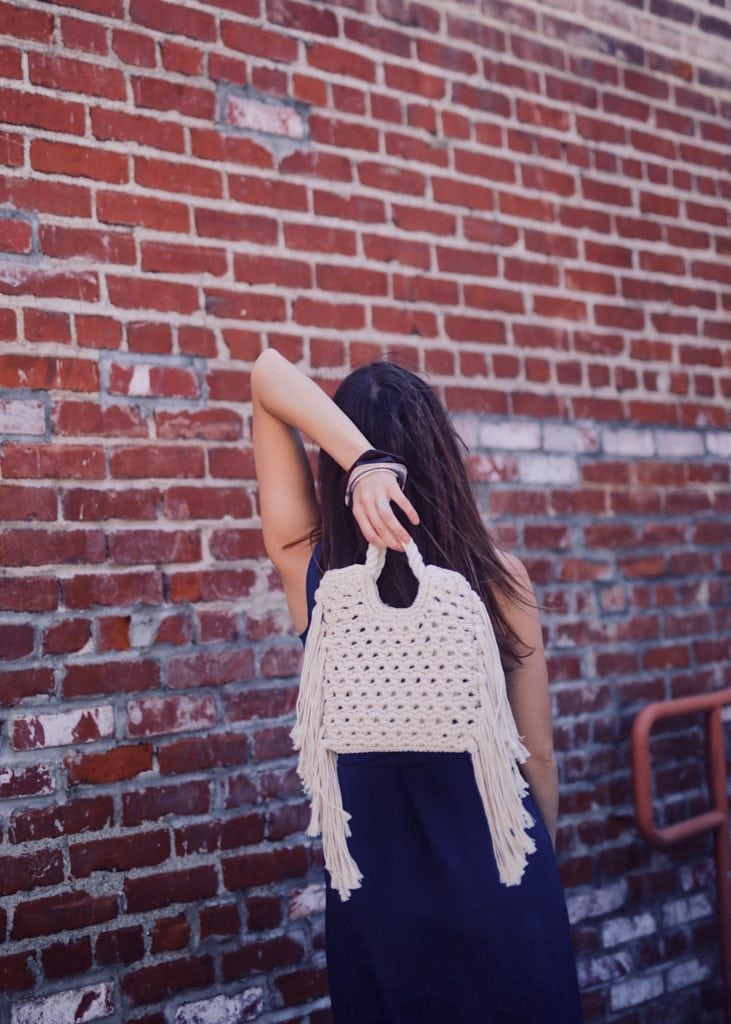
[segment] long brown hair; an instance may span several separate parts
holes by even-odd
[[[404,492],[420,515],[419,525],[414,525],[394,502],[393,512],[415,540],[425,562],[459,571],[482,597],[494,627],[505,672],[514,669],[530,650],[511,628],[494,596],[497,591],[514,601],[529,602],[528,591],[509,572],[497,554],[497,543],[480,517],[475,490],[467,472],[465,457],[470,453],[432,387],[417,374],[397,363],[377,360],[356,367],[340,382],[332,399],[368,439],[372,447],[402,455],[409,469]],[[368,544],[350,508],[346,507],[337,490],[345,470],[322,448],[318,455],[320,518],[310,534],[310,543],[320,542],[319,572],[364,561]],[[382,601],[402,608],[414,602],[418,584],[403,553],[387,548],[385,563],[377,582]]]

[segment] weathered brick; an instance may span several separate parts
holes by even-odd
[[[186,1003],[178,1007],[175,1018],[175,1024],[237,1024],[244,1021],[254,1020],[262,1013],[264,992],[261,987],[251,987],[233,995],[218,995],[208,999]]]
[[[111,982],[101,982],[94,985],[61,991],[48,996],[17,1003],[12,1007],[11,1024],[44,1024],[52,1021],[56,1024],[80,1024],[109,1016],[114,1013],[113,987]]]
[[[55,781],[54,774],[50,766],[42,765],[32,765],[24,767],[12,768],[6,767],[0,768],[0,800],[30,796],[46,795],[55,791]]]
[[[68,834],[90,831],[100,831],[113,823],[113,802],[110,796],[93,798],[72,800],[54,807],[26,809],[14,812],[10,822],[9,837],[12,842],[17,843],[57,837]]]
[[[91,708],[17,717],[13,721],[13,735],[12,742],[14,750],[28,750],[44,747],[64,746],[69,744],[93,742],[111,735],[114,727],[114,714],[112,706],[99,706]]]
[[[208,728],[212,727],[216,720],[215,706],[212,697],[191,698],[183,696],[166,698],[150,698],[130,701],[127,706],[129,735],[133,737],[155,735]]]

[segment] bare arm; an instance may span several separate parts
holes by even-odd
[[[512,602],[501,604],[512,627],[524,643],[535,649],[516,669],[506,675],[508,696],[519,733],[531,755],[521,767],[555,848],[559,795],[558,769],[554,751],[550,695],[539,611],[529,604]],[[530,601],[535,601],[535,595],[527,571],[518,558],[504,555],[513,574],[526,589]]]
[[[299,432],[303,432],[346,470],[361,453],[373,446],[352,421],[318,385],[276,350],[267,348],[255,360],[251,375],[253,414],[253,446],[263,538],[266,552],[281,576],[295,628],[302,633],[307,623],[305,575],[311,552],[307,537],[319,516],[312,472]],[[397,546],[397,537],[407,536],[390,508],[374,513],[376,497],[386,494],[415,519],[417,515],[401,490],[392,472],[368,474],[355,488],[352,510],[366,538],[382,545]]]
[[[283,555],[285,546],[309,530],[317,519],[317,507],[311,469],[299,434],[300,430],[329,453],[343,468],[347,468],[371,443],[317,384],[274,349],[266,349],[256,358],[251,375],[253,411],[253,447],[264,541],[268,556],[275,561]]]

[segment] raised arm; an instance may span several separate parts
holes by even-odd
[[[268,556],[281,576],[291,615],[297,632],[303,632],[307,623],[305,577],[310,555],[309,534],[319,515],[312,473],[299,430],[323,449],[345,470],[372,444],[352,421],[318,385],[276,350],[267,348],[255,359],[251,376],[253,415],[253,449],[264,544]],[[352,510],[366,538],[380,544],[397,541],[387,526],[404,533],[392,511],[387,510],[378,515],[378,531],[384,539],[379,541],[368,511],[376,493],[386,493],[404,507],[406,501],[392,472],[368,474],[356,489]]]

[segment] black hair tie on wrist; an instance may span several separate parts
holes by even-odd
[[[353,463],[348,469],[341,480],[339,486],[340,498],[344,501],[350,477],[353,471],[357,466],[373,462],[394,462],[406,466],[406,460],[401,456],[395,453],[371,448],[362,453]]]

